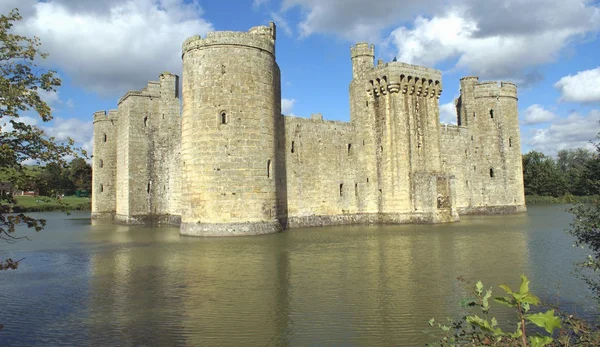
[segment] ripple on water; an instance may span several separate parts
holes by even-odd
[[[434,316],[438,321],[459,316],[458,300],[464,295],[458,275],[473,280],[481,279],[485,285],[495,287],[504,281],[516,287],[522,272],[531,278],[533,291],[549,297],[559,283],[562,297],[569,297],[568,306],[575,307],[584,300],[585,285],[570,277],[570,265],[580,256],[571,246],[571,240],[562,232],[571,219],[560,207],[533,208],[526,215],[463,218],[461,222],[447,225],[351,226],[291,230],[277,235],[220,239],[180,237],[176,228],[146,228],[85,224],[79,215],[73,222],[59,218],[49,218],[48,229],[29,242],[6,246],[10,257],[27,259],[18,271],[3,273],[0,283],[0,321],[7,326],[0,336],[1,346],[155,346],[217,346],[393,345],[416,346],[432,340],[422,332],[428,329],[427,321]],[[495,314],[503,325],[512,318],[506,311],[496,309]]]

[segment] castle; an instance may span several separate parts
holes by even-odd
[[[307,118],[283,116],[281,110],[280,71],[275,58],[276,27],[271,23],[245,32],[210,32],[203,38],[194,35],[183,43],[183,77],[180,90],[179,76],[166,73],[140,91],[129,91],[118,102],[118,110],[94,113],[94,140],[92,218],[107,218],[119,223],[138,224],[166,223],[180,225],[180,234],[205,236],[254,235],[271,233],[294,227],[370,223],[437,223],[458,221],[461,214],[513,213],[525,210],[516,86],[511,83],[479,82],[477,77],[466,77],[460,80],[461,91],[456,103],[458,126],[440,124],[438,99],[442,91],[441,71],[399,62],[374,63],[374,45],[359,43],[351,47],[353,81],[350,85],[350,122],[328,121],[318,114]]]

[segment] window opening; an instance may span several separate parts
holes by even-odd
[[[355,197],[358,197],[358,185],[359,184],[355,183]]]
[[[494,117],[494,110],[492,109],[490,109],[490,118],[493,119]]]
[[[222,124],[227,124],[227,117],[225,112],[222,112],[220,116],[221,125]]]
[[[147,185],[147,193],[150,193],[150,182],[148,182]]]
[[[340,184],[339,187],[339,194],[341,198],[343,195],[343,184]]]
[[[103,168],[103,161],[101,158],[99,162],[99,167],[102,168]]]
[[[292,141],[291,146],[291,153],[294,153],[295,151],[295,143],[296,142]]]
[[[107,142],[107,136],[105,133],[103,136],[103,142]]]
[[[103,192],[103,184],[100,184],[100,192]]]
[[[348,150],[348,155],[352,154],[351,153],[351,150],[352,144],[348,144],[347,146]]]
[[[270,158],[267,162],[267,177],[270,178],[271,176],[271,162]]]
[[[491,167],[489,171],[490,177],[490,178],[494,178],[495,176],[494,169],[492,168]]]
[[[513,138],[509,137],[509,147],[512,147],[512,139]]]
[[[147,127],[148,120],[148,116],[145,116],[144,119],[144,127]]]

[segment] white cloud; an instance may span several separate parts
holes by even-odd
[[[287,36],[292,36],[293,32],[288,22],[283,16],[282,14],[271,12],[270,14],[272,21],[276,23],[278,29],[281,28]]]
[[[528,125],[539,124],[549,122],[555,120],[557,117],[557,115],[545,109],[539,104],[534,104],[529,107],[524,111],[524,115],[521,122],[522,125]]]
[[[256,9],[265,4],[270,0],[253,0],[253,7]]]
[[[536,77],[536,74],[532,74],[527,70],[537,66],[554,61],[563,47],[576,35],[584,33],[585,29],[580,27],[554,28],[529,34],[525,33],[513,33],[481,35],[481,24],[469,16],[468,13],[457,10],[453,10],[445,14],[428,19],[420,16],[416,19],[412,28],[400,27],[392,32],[389,39],[397,46],[399,60],[405,62],[432,66],[443,61],[453,59],[457,61],[455,67],[486,78],[510,79],[523,83],[528,82],[525,77]]]
[[[445,104],[443,104],[439,106],[440,116],[440,122],[444,124],[457,124],[457,112],[456,107],[454,101]]]
[[[30,13],[16,28],[20,33],[39,36],[43,44],[43,50],[49,53],[48,63],[52,66],[57,66],[67,73],[77,85],[105,95],[118,96],[130,89],[138,89],[144,86],[148,80],[155,79],[161,72],[168,70],[179,74],[181,69],[181,45],[187,37],[198,34],[202,35],[213,29],[210,23],[201,18],[202,11],[196,1],[188,2],[181,0],[76,1],[68,0],[56,0],[32,4],[32,9],[23,11]]]
[[[300,7],[304,16],[298,27],[301,36],[308,36],[314,33],[330,33],[337,34],[349,40],[354,41],[370,40],[377,41],[381,30],[385,28],[412,17],[419,12],[428,12],[443,0],[396,1],[348,0],[282,0],[282,10],[287,11],[295,7]]]
[[[292,111],[294,105],[296,101],[295,99],[290,99],[282,98],[281,101],[281,113],[285,115],[288,115],[293,116]]]
[[[80,147],[90,153],[92,153],[93,147],[93,121],[85,121],[75,118],[65,118],[57,117],[52,122],[44,124],[41,128],[43,129],[48,136],[55,137],[58,142],[66,141],[69,138],[74,139],[76,147]]]
[[[529,139],[523,138],[529,147],[534,150],[540,151],[549,155],[554,155],[560,150],[565,149],[584,148],[593,149],[589,141],[595,140],[600,128],[599,124],[600,118],[600,110],[592,110],[585,116],[575,113],[570,114],[567,118],[561,119],[549,125],[548,127],[532,131],[532,135]]]
[[[580,103],[596,102],[600,102],[600,67],[589,70],[581,71],[574,75],[570,75],[563,77],[553,86],[561,91],[561,100],[571,102],[582,102]]]
[[[575,39],[600,30],[600,9],[595,2],[588,0],[514,0],[498,1],[458,0],[450,2],[445,0],[401,1],[337,0],[283,0],[282,10],[287,11],[295,7],[301,7],[302,20],[297,26],[302,37],[317,33],[335,34],[352,42],[369,40],[385,48],[390,42],[396,49],[390,56],[397,55],[400,61],[431,66],[444,61],[456,61],[456,67],[485,78],[508,79],[523,83],[530,83],[540,79],[540,73],[536,71],[536,67],[556,60],[562,49]],[[384,31],[395,27],[390,36],[381,43],[380,36]]]

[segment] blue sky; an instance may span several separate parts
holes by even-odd
[[[376,44],[376,59],[390,60],[396,57],[401,61],[438,68],[443,72],[444,89],[440,102],[442,122],[455,123],[453,101],[458,95],[460,77],[477,74],[481,80],[509,80],[518,83],[522,144],[524,152],[534,149],[552,155],[561,149],[587,146],[600,130],[600,1],[572,0],[509,0],[499,1],[459,0],[382,1],[374,0],[238,0],[234,1],[184,0],[0,0],[0,12],[7,13],[11,8],[18,7],[25,19],[14,29],[22,34],[40,36],[45,51],[51,55],[42,66],[57,70],[64,82],[59,91],[43,96],[52,105],[55,121],[39,125],[58,138],[73,137],[79,145],[91,151],[92,115],[94,111],[116,108],[117,99],[128,90],[140,88],[166,70],[181,74],[180,45],[189,36],[216,30],[246,31],[253,26],[266,24],[272,20],[278,25],[277,60],[282,72],[283,113],[302,116],[321,112],[327,120],[347,120],[349,116],[348,86],[351,79],[350,46],[360,40]]]

